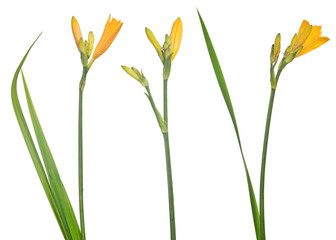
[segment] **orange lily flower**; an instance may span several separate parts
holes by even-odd
[[[121,28],[123,23],[120,21],[118,21],[115,19],[113,17],[111,21],[111,15],[109,15],[109,17],[105,26],[104,31],[99,42],[98,43],[95,50],[93,54],[93,59],[97,59],[100,56],[109,48],[113,41],[115,39]]]
[[[319,47],[328,41],[329,41],[329,37],[321,37],[322,32],[321,30],[321,26],[314,26],[310,25],[308,21],[304,20],[303,20],[298,33],[296,42],[295,43],[293,48],[294,50],[302,46],[302,50],[295,56],[297,57],[301,56]]]

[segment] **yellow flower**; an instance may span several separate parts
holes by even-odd
[[[78,22],[75,17],[72,17],[71,24],[73,34],[75,41],[76,44],[78,49],[79,49],[79,42],[81,37],[82,39],[82,34]]]
[[[172,61],[175,57],[180,47],[181,42],[182,38],[182,33],[183,29],[181,19],[179,18],[177,18],[173,24],[171,31],[170,36],[172,43],[172,51],[173,55],[172,55],[171,59]]]
[[[321,30],[321,26],[314,26],[310,25],[308,21],[304,20],[303,20],[298,33],[296,41],[293,47],[293,50],[297,49],[302,46],[302,50],[295,56],[297,57],[301,56],[319,47],[328,41],[329,41],[329,37],[321,37],[322,32]]]
[[[111,15],[109,15],[109,17],[105,26],[104,31],[99,42],[98,43],[95,50],[93,54],[93,59],[97,59],[100,56],[109,48],[113,41],[115,39],[121,28],[123,23],[120,21],[118,21],[115,19],[113,17],[111,21]]]

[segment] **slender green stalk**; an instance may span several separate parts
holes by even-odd
[[[278,81],[281,73],[284,68],[285,68],[286,64],[283,60],[279,65],[279,69],[276,75],[275,80],[276,84],[275,83],[275,88],[272,88],[271,91],[269,103],[265,130],[262,157],[260,181],[260,197],[259,201],[260,215],[260,234],[261,240],[266,240],[265,227],[265,221],[264,200],[264,191],[265,179],[266,161],[268,142],[272,113],[274,101],[276,89],[276,85]],[[272,71],[274,66],[271,65],[271,78],[272,76]]]
[[[166,79],[164,79],[163,82],[164,89],[163,98],[164,112],[163,110],[164,115],[164,119],[166,122],[168,126],[168,89],[167,91],[168,87],[168,80]]]
[[[168,133],[163,133],[164,142],[165,146],[166,166],[167,174],[168,190],[169,202],[169,206],[170,226],[170,230],[171,240],[176,240],[176,235],[175,218],[174,201],[173,186],[172,175],[171,164],[170,153],[169,140]]]
[[[169,208],[170,228],[170,232],[171,240],[176,240],[175,214],[174,205],[173,184],[172,178],[171,161],[170,154],[169,139],[167,130],[167,126],[162,126],[162,122],[161,121],[162,117],[156,107],[150,91],[150,89],[147,85],[146,89],[147,91],[146,97],[147,96],[149,100],[155,114],[163,135],[165,148],[166,165],[167,177],[168,188]],[[167,116],[167,80],[164,80],[164,114],[165,122],[166,124]]]
[[[265,177],[266,159],[268,142],[269,134],[271,119],[274,100],[275,94],[275,89],[272,89],[271,92],[267,116],[265,131],[263,147],[262,156],[261,170],[260,181],[260,226],[261,232],[260,230],[261,236],[261,240],[265,240],[266,238],[265,233],[265,229],[264,200],[264,189]]]
[[[84,67],[82,77],[80,82],[79,95],[79,105],[78,126],[78,166],[79,188],[79,202],[80,218],[81,236],[81,240],[86,240],[85,233],[84,210],[83,188],[83,146],[82,125],[82,110],[83,92],[85,84],[86,78],[86,77],[88,70],[86,67]]]
[[[163,134],[165,148],[166,166],[167,176],[168,190],[169,204],[170,226],[170,228],[171,240],[176,240],[176,234],[175,217],[174,202],[173,185],[172,176],[171,161],[170,154],[169,139],[168,132]],[[168,127],[168,83],[167,85],[168,81],[169,80],[165,79],[163,80],[164,84],[163,104],[164,106],[164,119]]]

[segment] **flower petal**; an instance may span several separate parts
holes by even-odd
[[[298,35],[300,35],[303,31],[304,29],[310,25],[308,21],[304,20],[303,20],[299,29]]]
[[[329,41],[329,38],[327,37],[321,37],[317,39],[315,39],[315,40],[308,43],[296,57],[302,56],[303,55],[319,47],[328,41]]]
[[[300,34],[298,34],[298,36],[294,46],[293,49],[294,50],[298,49],[301,45],[302,47],[304,43],[308,38],[311,33],[312,29],[312,25],[308,25],[307,27],[302,30]],[[302,26],[304,24],[300,25]],[[300,29],[301,30],[301,26]]]
[[[303,45],[304,46],[306,45],[304,44],[311,42],[309,41],[313,41],[319,38],[319,36],[320,38],[322,33],[321,28],[321,26],[314,26],[313,25],[312,30],[309,36]]]

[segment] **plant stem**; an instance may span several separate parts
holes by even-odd
[[[268,142],[270,127],[272,113],[274,100],[276,89],[276,88],[280,75],[287,64],[286,62],[282,60],[279,66],[279,68],[275,77],[275,84],[272,83],[272,71],[274,71],[274,67],[275,66],[271,65],[271,85],[272,85],[270,97],[268,110],[265,130],[263,147],[262,156],[261,170],[260,181],[260,200],[259,198],[260,204],[259,203],[260,212],[260,234],[261,240],[266,240],[265,227],[265,221],[264,200],[264,193],[265,177],[266,161]]]
[[[169,206],[170,226],[170,230],[171,240],[176,240],[176,236],[175,217],[174,202],[173,185],[172,176],[171,161],[170,154],[169,139],[168,132],[163,134],[165,148],[166,166],[167,176],[168,188]],[[168,85],[168,81],[169,80],[165,79],[163,80],[164,84],[163,104],[164,106],[164,119],[166,123],[168,127],[168,90],[167,92]]]
[[[266,159],[268,142],[269,134],[271,119],[274,100],[275,94],[275,89],[272,89],[271,92],[269,103],[268,111],[267,115],[266,124],[265,130],[263,147],[262,156],[261,170],[260,181],[260,226],[261,232],[260,230],[261,236],[261,240],[265,240],[266,239],[265,232],[265,224],[264,203],[264,191],[265,177]]]
[[[85,233],[84,210],[83,189],[83,146],[82,125],[82,110],[83,92],[85,84],[87,72],[88,72],[88,69],[84,67],[79,89],[79,105],[78,126],[78,166],[79,188],[79,202],[80,218],[81,236],[81,240],[86,240]]]
[[[175,217],[174,203],[173,184],[172,177],[171,162],[170,155],[169,140],[168,133],[163,133],[164,142],[165,146],[166,166],[167,174],[168,189],[169,205],[170,227],[170,230],[171,240],[176,240],[176,236]]]
[[[164,108],[164,119],[166,122],[168,127],[168,99],[167,101],[168,95],[168,84],[167,86],[168,80],[165,80],[164,78],[164,91],[163,95],[164,99],[163,98]]]

